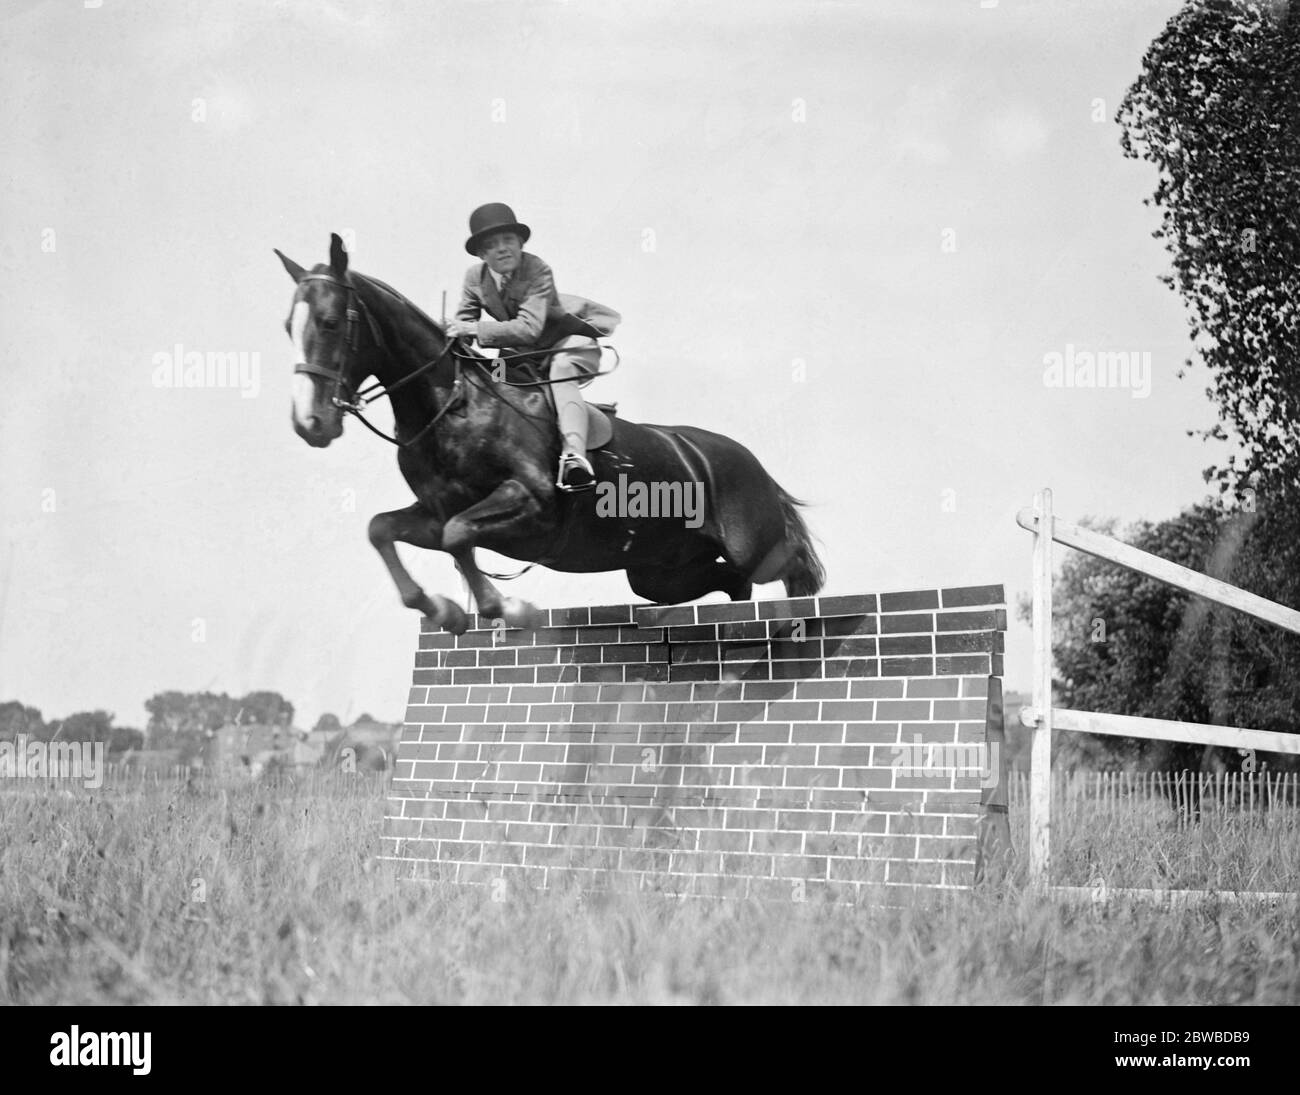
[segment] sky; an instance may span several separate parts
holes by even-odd
[[[1187,434],[1215,422],[1201,367],[1177,375],[1191,350],[1183,305],[1158,279],[1170,264],[1154,230],[1154,168],[1122,157],[1114,115],[1149,43],[1179,6],[1171,0],[744,2],[228,3],[10,2],[0,17],[0,302],[0,697],[39,706],[48,720],[95,707],[142,727],[145,698],[161,690],[282,691],[308,726],[322,713],[402,718],[418,626],[365,537],[370,514],[410,504],[391,447],[353,422],[328,450],[310,449],[290,428],[291,351],[283,327],[294,289],[271,248],[309,266],[326,260],[330,232],[346,237],[355,269],[383,278],[435,316],[470,264],[463,248],[469,210],[491,200],[513,205],[562,290],[618,309],[621,370],[587,389],[632,421],[697,424],[742,440],[806,509],[834,594],[1002,582],[1012,607],[1005,683],[1029,687],[1030,636],[1013,607],[1029,591],[1030,539],[1013,518],[1046,485],[1062,518],[1167,519],[1208,493],[1200,471],[1223,452]],[[158,364],[177,348],[249,354],[245,386],[203,389],[160,386]],[[511,590],[546,606],[634,601],[623,575],[572,576],[537,569]],[[1150,375],[1119,389],[1055,384],[1048,365],[1096,352],[1131,352]],[[450,557],[405,547],[402,554],[426,589],[462,596]],[[513,569],[507,560],[482,552],[486,569]]]

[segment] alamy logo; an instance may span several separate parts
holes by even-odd
[[[700,528],[703,522],[703,483],[691,481],[651,482],[629,481],[626,473],[620,473],[617,482],[603,481],[596,484],[596,517],[656,517],[682,518],[687,528]]]
[[[83,1031],[73,1024],[68,1032],[57,1032],[51,1035],[50,1064],[56,1066],[130,1066],[134,1075],[148,1075],[151,1070],[151,1032],[101,1032]]]
[[[1050,388],[1106,388],[1129,389],[1132,398],[1147,398],[1151,391],[1151,353],[1134,351],[1098,351],[1076,350],[1074,344],[1067,342],[1064,353],[1052,351],[1044,355],[1044,386]]]
[[[997,785],[999,776],[1000,743],[924,743],[918,734],[911,743],[895,745],[892,750],[891,767],[902,775],[946,780],[952,776],[979,776],[981,788],[989,788]]]
[[[177,343],[171,351],[160,351],[154,354],[152,380],[154,386],[160,388],[238,388],[243,398],[254,398],[260,393],[260,352],[186,351],[182,344]]]
[[[0,778],[54,778],[82,780],[86,788],[97,789],[102,785],[105,768],[105,744],[101,742],[49,741],[30,740],[26,734],[19,734],[14,741],[0,741]]]

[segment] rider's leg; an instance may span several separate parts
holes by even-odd
[[[569,489],[582,489],[594,484],[594,472],[585,455],[587,440],[587,411],[580,389],[580,382],[598,371],[600,351],[594,339],[572,335],[561,343],[562,351],[551,356],[550,379],[564,381],[552,385],[556,407],[558,424],[562,439],[562,453],[556,485]]]
[[[557,411],[558,423],[562,438],[564,451],[582,454],[586,452],[587,430],[587,412],[578,381],[585,376],[585,371],[568,360],[558,360],[551,366],[550,377],[553,381],[563,378],[569,382],[552,384]]]

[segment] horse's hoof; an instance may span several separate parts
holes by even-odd
[[[422,607],[426,616],[431,619],[438,627],[457,635],[463,634],[468,628],[468,616],[454,601],[440,595],[435,595],[425,598]]]
[[[462,635],[468,628],[468,617],[464,611],[453,602],[449,602],[443,608],[441,615],[441,625],[444,630],[456,635]]]
[[[540,626],[543,618],[543,612],[531,603],[518,598],[511,597],[504,600],[502,608],[502,618],[508,627],[535,630]]]

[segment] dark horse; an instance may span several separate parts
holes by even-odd
[[[561,441],[544,387],[517,386],[525,377],[446,338],[441,327],[384,283],[350,270],[342,241],[334,234],[328,263],[309,271],[275,251],[297,284],[287,328],[295,348],[293,419],[296,432],[312,446],[325,447],[342,434],[343,414],[387,394],[394,415],[399,468],[418,501],[404,509],[375,515],[369,523],[369,537],[391,574],[403,602],[457,634],[467,627],[467,616],[453,600],[423,591],[398,558],[396,541],[451,553],[483,615],[516,627],[534,627],[538,613],[528,602],[502,596],[475,564],[475,547],[567,572],[625,571],[632,591],[656,603],[679,603],[719,589],[735,600],[748,599],[754,582],[783,580],[788,596],[814,595],[822,586],[824,572],[796,506],[747,449],[729,438],[697,428],[639,425],[614,418],[612,439],[590,455],[597,475],[597,489],[568,494],[553,484]],[[688,490],[702,503],[697,514],[646,515],[645,506],[609,505],[617,481],[619,498],[683,498]],[[377,382],[363,392],[360,387],[369,376]]]

